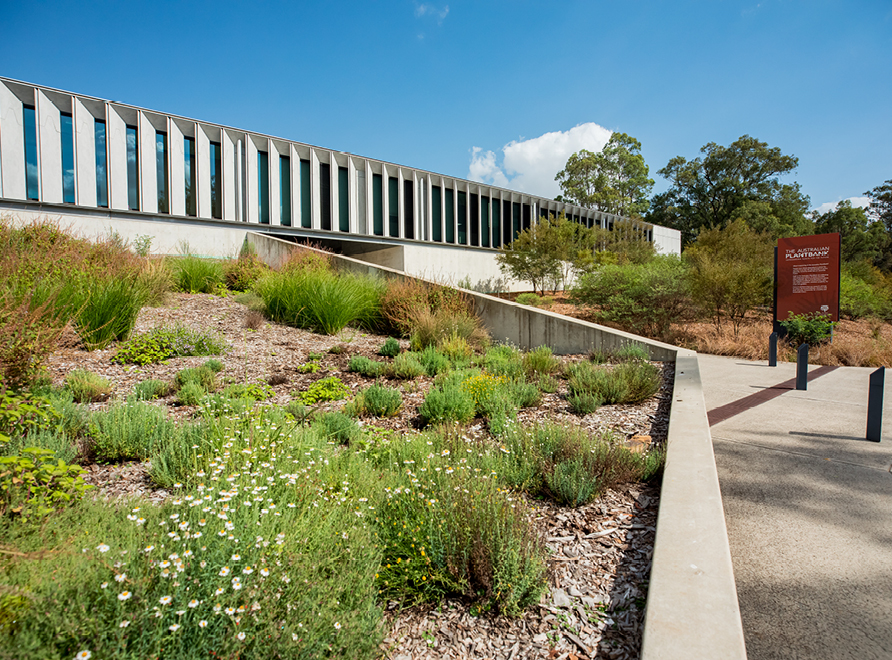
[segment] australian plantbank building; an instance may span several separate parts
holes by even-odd
[[[499,248],[549,214],[561,214],[585,226],[611,228],[621,217],[533,195],[290,140],[0,77],[0,212],[28,221],[44,217],[54,218],[84,236],[95,237],[114,231],[126,239],[152,235],[152,252],[174,255],[186,242],[194,254],[223,257],[236,254],[248,230],[269,233],[285,239],[314,242],[368,262],[443,281],[468,281],[483,288],[501,276],[494,258]],[[680,232],[643,222],[638,229],[662,253],[680,253]]]

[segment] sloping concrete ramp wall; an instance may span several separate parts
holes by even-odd
[[[675,379],[668,434],[668,444],[647,604],[641,660],[745,660],[746,653],[722,503],[696,353],[620,331],[466,290],[475,302],[478,314],[494,339],[507,340],[525,349],[547,344],[558,354],[579,354],[597,348],[608,349],[634,343],[648,350],[653,360],[675,362]],[[265,262],[274,266],[287,257],[294,244],[262,234],[248,233],[246,238]],[[339,255],[332,255],[338,269],[385,277],[408,278],[404,273]]]

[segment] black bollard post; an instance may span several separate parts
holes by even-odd
[[[777,349],[778,337],[777,332],[772,332],[769,338],[769,351],[768,366],[773,367],[777,367]]]
[[[885,367],[881,367],[870,375],[869,384],[867,430],[866,440],[877,442],[881,442],[884,386],[884,375]]]
[[[807,379],[808,365],[809,345],[804,343],[798,348],[797,355],[797,365],[796,386],[796,390],[807,390]]]

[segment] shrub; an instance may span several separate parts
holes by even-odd
[[[498,391],[503,390],[508,382],[507,378],[503,376],[498,376],[487,373],[478,373],[467,378],[461,382],[460,388],[471,397],[475,404],[475,408],[479,411],[482,404],[492,399]]]
[[[545,484],[556,501],[575,507],[591,501],[599,491],[597,478],[593,478],[592,472],[586,464],[585,457],[579,455],[567,460],[556,464],[551,471],[545,474]]]
[[[601,399],[595,395],[587,391],[576,391],[568,396],[568,401],[573,412],[579,415],[584,416],[596,411],[602,404]]]
[[[543,558],[544,548],[534,529],[525,521],[523,512],[510,492],[500,487],[495,479],[479,477],[456,478],[437,490],[437,498],[431,501],[397,489],[379,507],[379,534],[383,541],[384,553],[377,576],[379,587],[384,596],[416,601],[429,600],[440,602],[444,595],[457,594],[482,601],[505,615],[518,615],[526,607],[538,601],[545,588],[546,568]]]
[[[591,349],[588,354],[588,359],[595,364],[603,364],[607,363],[611,360],[612,354],[610,351],[602,349]]]
[[[380,348],[378,354],[387,357],[394,357],[399,355],[401,349],[398,340],[392,337],[389,337]]]
[[[571,365],[568,369],[568,382],[570,394],[575,395],[586,393],[595,396],[601,400],[602,404],[613,404],[623,399],[628,393],[624,383],[616,378],[612,378],[609,371],[605,368],[597,368],[588,363],[580,362]]]
[[[279,267],[279,271],[287,273],[300,273],[310,271],[331,271],[331,259],[330,255],[324,252],[305,249],[299,247],[295,247],[290,251],[285,260]]]
[[[834,323],[825,316],[820,314],[810,315],[806,314],[800,315],[791,314],[788,319],[779,322],[786,332],[788,341],[795,346],[805,343],[811,346],[816,346],[831,337]]]
[[[225,284],[230,290],[239,291],[248,291],[253,285],[267,270],[266,264],[253,252],[243,250],[237,259],[224,262],[222,267]]]
[[[522,376],[524,372],[524,367],[523,358],[521,352],[512,346],[506,345],[499,345],[488,349],[484,357],[482,362],[485,369],[490,372],[497,375],[503,375],[509,378],[516,378]]]
[[[223,286],[223,268],[218,260],[204,259],[189,254],[180,258],[173,262],[174,280],[178,289],[187,293],[213,293]]]
[[[144,334],[134,337],[119,347],[111,361],[122,364],[129,363],[141,365],[162,362],[170,358],[200,355],[213,355],[223,353],[229,348],[225,340],[210,332],[195,330],[178,325],[172,328],[157,327]]]
[[[643,264],[605,265],[595,272],[581,277],[574,291],[574,296],[578,303],[594,307],[596,317],[601,321],[615,324],[634,333],[662,338],[667,334],[672,323],[684,319],[687,311],[687,289],[684,264],[676,257],[661,256]]]
[[[523,293],[518,295],[514,302],[535,307],[540,307],[549,308],[554,302],[554,298],[550,296],[540,296],[534,293]]]
[[[528,293],[522,293],[517,296],[515,300],[518,304],[533,306],[538,306],[540,301],[540,297],[535,293],[526,292]]]
[[[79,466],[67,464],[61,460],[56,458],[53,451],[46,449],[31,447],[22,450],[22,455],[0,457],[0,516],[15,515],[26,521],[36,518],[43,518],[58,508],[79,498],[92,486],[85,484],[82,476],[84,471]]]
[[[223,389],[223,393],[226,397],[237,399],[245,399],[249,398],[257,401],[261,401],[269,398],[275,395],[275,391],[268,385],[262,382],[254,382],[256,383],[232,384]]]
[[[279,322],[331,335],[336,334],[348,325],[357,324],[366,327],[374,327],[378,320],[383,283],[378,279],[350,274],[337,274],[324,270],[309,270],[268,274],[254,288],[263,300],[267,317]]]
[[[449,359],[432,346],[427,346],[420,354],[419,360],[428,376],[433,377],[439,374],[447,372],[451,367]]]
[[[690,266],[687,275],[693,302],[713,318],[716,328],[721,325],[723,316],[730,317],[736,336],[740,325],[747,312],[755,306],[769,302],[771,298],[773,246],[775,242],[769,234],[762,234],[752,231],[744,219],[736,219],[722,227],[702,228],[696,239],[685,251],[685,259]]]
[[[430,424],[438,424],[454,422],[462,423],[471,420],[475,414],[475,405],[473,397],[458,385],[448,383],[442,386],[432,388],[426,395],[423,403],[419,408],[419,414]]]
[[[139,400],[150,400],[167,396],[172,389],[170,384],[162,380],[149,379],[136,384],[134,387],[134,395]]]
[[[17,391],[7,388],[5,384],[0,383],[0,446],[8,442],[11,436],[21,436],[33,429],[47,428],[60,416],[49,400],[30,391]]]
[[[628,344],[623,346],[615,352],[615,358],[621,362],[649,361],[650,356],[647,350],[642,346],[635,344]]]
[[[353,355],[348,362],[348,370],[370,378],[376,378],[382,374],[385,364],[360,355]]]
[[[408,337],[416,331],[420,318],[436,315],[446,318],[452,316],[467,316],[473,311],[473,304],[467,296],[454,288],[431,284],[419,280],[406,278],[389,280],[382,298],[381,314],[400,335]],[[437,338],[418,347],[436,344]]]
[[[38,448],[52,451],[57,459],[69,464],[75,461],[80,453],[77,436],[61,428],[47,428],[35,427],[28,431],[26,435],[19,435],[7,443],[5,447],[0,446],[0,453],[9,456],[21,455],[26,448]]]
[[[415,316],[410,337],[410,344],[413,350],[419,351],[430,345],[441,347],[443,343],[463,339],[468,345],[482,347],[488,343],[489,338],[479,319],[467,312],[453,312],[446,310],[439,310],[435,312],[425,311],[420,312]]]
[[[887,318],[890,313],[890,302],[885,291],[869,282],[850,274],[843,270],[840,277],[840,314],[845,317],[854,320],[866,317],[872,317]]]
[[[619,402],[632,404],[641,402],[651,397],[659,390],[661,377],[660,369],[655,365],[645,362],[627,362],[619,365],[611,372],[611,376],[624,381],[627,391],[626,396]]]
[[[417,353],[403,353],[396,356],[392,364],[387,371],[391,376],[395,378],[408,380],[413,379],[425,373],[425,369],[419,360]]]
[[[259,330],[266,323],[266,318],[262,312],[257,310],[249,310],[246,311],[243,323],[244,328],[255,331]]]
[[[195,406],[200,404],[207,391],[197,382],[191,381],[184,384],[177,392],[177,404],[184,406]]]
[[[204,366],[183,369],[176,374],[174,379],[174,383],[178,390],[190,383],[194,383],[206,391],[210,391],[214,389],[216,384],[215,373],[209,367]]]
[[[402,404],[402,395],[398,389],[373,384],[368,388],[358,393],[351,405],[352,413],[358,416],[368,415],[378,417],[390,417],[396,415]]]
[[[497,436],[506,431],[509,420],[516,419],[517,407],[512,398],[512,393],[508,379],[504,376],[495,376],[486,372],[469,377],[461,383],[461,388],[474,399],[476,413],[486,419],[491,433]]]
[[[512,380],[509,384],[508,389],[510,397],[514,404],[519,408],[526,408],[539,405],[542,399],[540,389],[534,384],[519,380]]]
[[[297,366],[296,369],[297,372],[303,374],[309,374],[318,372],[321,368],[321,365],[317,362],[309,362]]]
[[[454,364],[461,364],[469,362],[473,354],[473,349],[465,337],[457,334],[452,334],[440,340],[436,347]]]
[[[345,445],[355,441],[361,436],[361,430],[355,421],[345,414],[338,412],[327,412],[318,417],[318,425],[325,438],[338,442]]]
[[[303,392],[297,395],[301,402],[307,405],[313,405],[317,403],[328,401],[344,399],[351,394],[349,390],[339,378],[335,376],[331,376],[317,381],[313,383]]]
[[[548,496],[559,502],[575,506],[591,501],[606,489],[623,483],[651,477],[655,472],[654,459],[633,452],[612,441],[609,436],[590,436],[582,429],[548,423],[532,427],[512,426],[502,438],[507,453],[505,457],[507,464],[500,473],[508,484],[520,488],[535,496]]]
[[[130,460],[143,460],[157,453],[176,438],[177,432],[174,423],[168,419],[166,409],[133,399],[122,402],[115,402],[106,411],[95,413],[91,430],[92,448],[97,460],[110,462]]]
[[[209,359],[204,362],[202,366],[203,366],[217,374],[222,371],[224,367],[223,362],[217,359]]]
[[[541,393],[554,393],[558,391],[560,384],[556,377],[549,375],[541,375],[536,384]]]
[[[559,359],[554,357],[551,349],[547,346],[540,346],[524,354],[522,360],[524,368],[528,376],[532,377],[538,375],[549,375],[555,373],[560,367],[561,363]]]
[[[300,422],[307,420],[312,410],[300,401],[293,400],[284,406],[283,410]]]
[[[57,311],[52,299],[41,300],[33,291],[20,297],[11,291],[0,289],[0,380],[7,385],[16,387],[28,385],[39,371],[44,361],[56,348],[66,326],[68,316]]]
[[[105,399],[111,393],[111,383],[106,379],[92,372],[82,369],[75,369],[65,376],[65,386],[72,394],[74,400],[80,403],[98,401]]]

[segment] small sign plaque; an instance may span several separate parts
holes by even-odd
[[[840,234],[835,233],[778,239],[776,260],[776,296],[775,321],[786,320],[792,314],[820,314],[832,321],[839,321],[840,241]]]

